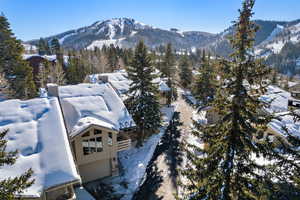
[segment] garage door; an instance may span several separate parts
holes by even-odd
[[[111,176],[111,167],[110,160],[108,159],[104,160],[102,160],[87,164],[79,166],[79,171],[83,182],[88,182],[99,179],[104,177]]]

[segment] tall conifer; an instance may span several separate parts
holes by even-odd
[[[201,65],[199,69],[199,73],[196,76],[194,85],[193,89],[193,93],[197,100],[201,102],[203,104],[201,105],[206,105],[213,100],[216,88],[216,74],[213,68],[215,68],[214,67],[211,60],[210,62],[210,58],[206,56],[205,51],[203,51],[203,54],[201,60]]]
[[[23,60],[22,55],[24,51],[24,48],[19,40],[16,39],[10,28],[10,26],[5,16],[1,15],[0,18],[0,72],[3,72],[8,82],[13,93],[13,96],[17,98],[29,98],[33,97],[37,95],[37,91],[33,79],[32,69],[27,62]]]
[[[180,71],[179,73],[181,85],[185,88],[191,87],[190,86],[192,82],[193,77],[192,76],[192,72],[191,65],[188,59],[187,55],[185,55],[181,57],[179,64]]]
[[[253,47],[254,37],[257,27],[250,19],[253,16],[252,9],[254,5],[254,0],[245,0],[238,19],[234,24],[236,31],[231,41],[231,43],[235,51],[231,56],[231,60],[222,63],[227,72],[222,77],[222,84],[218,88],[217,94],[214,100],[211,104],[215,111],[219,116],[219,122],[213,125],[207,126],[201,126],[192,133],[207,145],[204,149],[192,144],[187,143],[186,152],[189,160],[188,165],[188,169],[182,172],[188,180],[186,187],[188,199],[195,200],[199,200],[203,199],[208,200],[266,199],[271,199],[272,193],[277,190],[279,184],[289,184],[299,188],[299,172],[300,174],[299,161],[300,157],[298,147],[287,145],[282,138],[283,136],[273,135],[281,145],[275,149],[271,139],[262,137],[267,131],[268,125],[275,117],[271,114],[265,114],[263,111],[267,103],[260,101],[258,95],[254,96],[251,90],[246,88],[243,83],[246,81],[253,85],[260,86],[260,94],[264,94],[263,78],[267,76],[270,71],[262,64],[261,60],[255,60],[253,53]],[[299,139],[291,133],[286,132],[290,144],[299,144]]]
[[[168,43],[166,47],[164,58],[163,57],[163,62],[161,68],[161,72],[163,76],[167,78],[167,85],[172,89],[168,92],[167,97],[167,104],[170,105],[172,101],[172,100],[175,96],[176,92],[174,81],[175,71],[175,56],[174,56],[171,43]]]
[[[161,119],[160,108],[157,96],[158,92],[158,87],[153,82],[156,76],[154,73],[154,69],[151,64],[151,60],[148,54],[147,49],[144,43],[141,40],[136,47],[131,65],[127,69],[129,79],[133,81],[132,82],[128,93],[129,97],[126,103],[128,106],[129,111],[132,115],[135,122],[136,122],[140,136],[138,139],[138,145],[141,145],[146,136],[153,133],[157,131],[160,126]]]

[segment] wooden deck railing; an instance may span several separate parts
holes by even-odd
[[[126,139],[128,140],[122,140],[117,142],[118,146],[118,151],[121,151],[129,149],[131,146],[131,139]]]

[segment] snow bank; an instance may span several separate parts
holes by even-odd
[[[100,84],[82,84],[66,86],[59,86],[59,94],[61,101],[67,126],[70,136],[74,136],[82,130],[86,128],[92,124],[102,126],[111,129],[117,130],[130,127],[135,126],[135,124],[131,116],[122,101],[111,86],[107,83]]]
[[[8,135],[4,138],[8,141],[7,151],[19,150],[19,157],[14,165],[10,166],[6,165],[1,167],[0,174],[0,180],[20,175],[30,168],[32,168],[34,172],[32,179],[35,179],[35,183],[20,195],[39,197],[43,191],[54,186],[74,181],[79,181],[80,177],[77,172],[70,148],[59,105],[57,98],[39,98],[26,101],[11,100],[0,102],[0,130],[9,129]]]

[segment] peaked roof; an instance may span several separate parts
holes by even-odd
[[[0,180],[20,175],[30,168],[34,171],[32,179],[35,179],[35,183],[20,195],[32,197],[39,197],[43,191],[55,186],[81,180],[77,170],[72,155],[58,100],[56,97],[51,98],[38,98],[25,101],[17,100],[9,100],[0,102],[0,130],[10,129],[5,139],[7,140],[7,151],[13,151],[17,149],[19,152],[19,156],[15,164],[11,166],[7,165],[1,166],[0,175]]]
[[[107,128],[117,130],[131,127],[136,126],[131,116],[123,103],[123,102],[109,83],[103,83],[101,84],[82,84],[65,86],[61,86],[58,88],[64,115],[68,131],[70,136],[73,137],[80,133],[80,132],[88,127],[92,124],[101,126]]]

